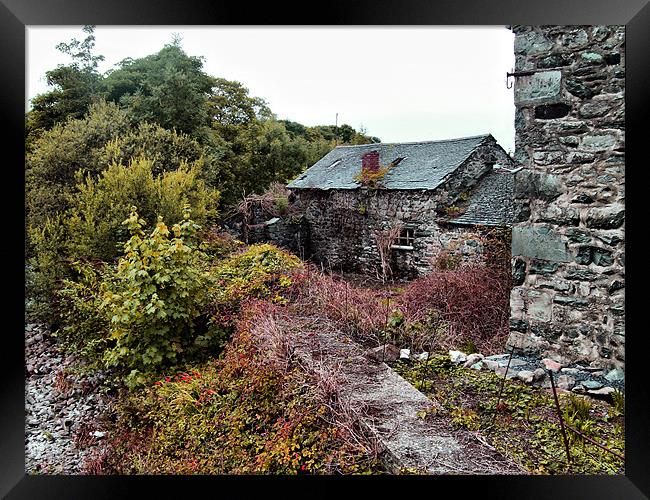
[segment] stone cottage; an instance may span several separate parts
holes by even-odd
[[[625,355],[625,106],[625,26],[513,26],[516,63],[513,79],[514,83],[516,147],[515,158],[523,168],[515,177],[516,205],[521,208],[512,232],[513,277],[515,286],[511,295],[510,344],[564,362],[572,361],[599,367],[624,367]]]
[[[336,147],[286,187],[291,191],[291,206],[300,216],[300,222],[291,224],[279,217],[266,222],[265,236],[289,247],[300,255],[320,262],[326,269],[359,271],[411,277],[431,269],[437,256],[450,255],[466,260],[478,257],[484,249],[480,235],[485,228],[511,226],[513,218],[513,161],[490,134],[479,136],[437,141],[388,144],[349,145]]]

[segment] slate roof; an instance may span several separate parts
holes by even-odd
[[[491,135],[485,135],[437,141],[388,144],[382,143],[348,146],[337,146],[297,178],[286,186],[291,189],[356,189],[361,186],[353,177],[361,171],[362,155],[371,151],[379,151],[380,165],[385,166],[399,157],[405,157],[402,161],[388,172],[382,180],[382,184],[385,189],[414,190],[432,190],[439,186],[469,157],[471,153]]]
[[[493,169],[483,176],[473,190],[463,213],[455,217],[449,217],[444,221],[453,224],[464,225],[511,226],[514,222],[515,211],[514,206],[514,173],[498,169]]]

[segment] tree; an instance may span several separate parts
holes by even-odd
[[[211,120],[208,103],[215,79],[203,71],[203,58],[189,56],[181,49],[179,39],[175,38],[173,42],[164,46],[158,53],[138,59],[126,59],[118,64],[118,68],[108,73],[105,79],[108,100],[115,102],[128,111],[134,121],[155,123],[169,130],[174,129],[196,137],[200,135],[202,128],[210,126]]]
[[[45,73],[48,86],[54,87],[50,91],[36,96],[32,101],[32,109],[27,116],[27,128],[28,140],[38,135],[43,131],[51,129],[55,124],[60,123],[69,118],[80,118],[84,116],[92,103],[100,99],[104,93],[102,76],[98,71],[98,63],[104,60],[103,55],[94,55],[95,38],[93,25],[83,26],[83,32],[87,34],[86,38],[82,41],[74,39],[67,43],[59,43],[56,48],[73,59],[69,65],[60,65],[56,68]]]
[[[47,217],[65,211],[68,206],[68,199],[74,190],[76,182],[75,175],[77,171],[97,174],[109,165],[103,160],[105,155],[103,150],[108,142],[115,139],[128,130],[130,125],[125,113],[112,104],[98,103],[91,105],[88,115],[80,119],[71,119],[63,123],[58,123],[50,130],[44,132],[34,143],[26,158],[26,201],[27,223],[32,226],[42,226]]]
[[[211,167],[212,156],[206,155],[203,147],[192,137],[145,122],[135,125],[131,125],[127,112],[118,108],[114,103],[99,102],[91,105],[89,113],[81,119],[71,119],[45,132],[36,140],[26,159],[26,205],[28,226],[41,226],[49,215],[66,212],[70,205],[70,198],[77,190],[77,175],[97,177],[114,163],[127,165],[131,160],[145,157],[152,161],[153,173],[157,175],[176,170],[184,163],[200,163],[201,169],[198,175],[203,176]]]

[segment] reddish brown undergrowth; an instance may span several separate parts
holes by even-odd
[[[509,297],[511,286],[509,274],[497,268],[493,268],[482,265],[467,265],[454,270],[439,270],[413,281],[399,298],[399,307],[409,322],[421,321],[434,310],[448,325],[448,338],[461,342],[472,342],[478,349],[488,351],[502,349],[508,332],[509,310]]]
[[[475,264],[462,266],[454,270],[436,270],[411,282],[403,288],[391,287],[363,287],[355,286],[335,275],[329,275],[312,270],[296,279],[291,294],[291,302],[294,309],[310,315],[317,314],[330,320],[341,330],[363,342],[373,342],[380,338],[388,331],[394,336],[411,338],[432,333],[428,343],[435,342],[431,347],[454,348],[470,343],[483,352],[497,351],[502,349],[508,332],[510,281],[509,273],[500,268]]]

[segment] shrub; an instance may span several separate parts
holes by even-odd
[[[88,114],[83,119],[72,119],[58,124],[52,129],[45,132],[36,140],[26,158],[26,199],[27,219],[30,226],[39,228],[43,226],[47,217],[52,217],[68,208],[68,198],[74,190],[76,182],[75,177],[76,172],[97,174],[108,166],[103,159],[103,149],[106,144],[128,130],[129,126],[127,115],[113,104],[99,103],[91,106]]]
[[[200,234],[201,243],[200,248],[210,259],[221,259],[231,254],[241,250],[244,245],[242,241],[238,240],[228,233],[217,226],[213,226]]]
[[[448,270],[456,270],[461,265],[462,259],[462,255],[458,254],[453,254],[446,251],[442,251],[434,260],[434,265],[437,269],[445,271]]]
[[[111,279],[111,271],[108,265],[101,262],[92,263],[78,261],[73,264],[73,271],[76,275],[76,279],[64,279],[61,288],[56,291],[58,307],[58,315],[62,326],[54,333],[63,349],[74,353],[88,362],[90,368],[102,368],[103,353],[112,345],[109,336],[109,323],[104,310],[102,294],[106,282]]]
[[[159,215],[171,225],[183,219],[183,206],[189,205],[197,223],[204,224],[217,214],[215,209],[218,199],[218,192],[206,187],[198,177],[200,166],[183,164],[176,170],[157,176],[153,173],[154,163],[146,158],[138,158],[127,165],[113,164],[96,179],[87,175],[77,186],[78,191],[72,199],[72,205],[67,223],[70,240],[69,246],[71,254],[78,258],[82,257],[107,261],[116,258],[129,235],[121,221],[129,216],[131,206],[136,205],[148,226],[153,228]]]
[[[438,270],[415,280],[409,284],[400,298],[400,308],[409,322],[422,321],[435,310],[441,319],[449,325],[448,336],[441,347],[456,347],[462,343],[472,341],[475,347],[481,350],[499,349],[508,334],[510,281],[509,276],[501,270],[481,265],[464,265],[455,270]]]
[[[166,171],[172,171],[178,169],[182,164],[198,162],[205,158],[204,149],[194,138],[182,133],[178,133],[174,130],[167,130],[156,124],[143,122],[138,124],[137,128],[131,128],[107,143],[103,149],[101,158],[104,165],[108,166],[114,163],[125,164],[136,158],[145,157],[151,160],[154,166],[153,170],[154,174],[159,175]]]
[[[245,250],[230,257],[219,263],[210,270],[218,285],[213,290],[213,299],[216,304],[227,304],[231,306],[236,306],[244,300],[252,298],[263,299],[269,299],[274,302],[285,302],[285,297],[281,294],[292,285],[291,272],[301,266],[301,261],[297,257],[270,244],[257,244],[249,247]]]
[[[26,271],[26,296],[31,300],[27,300],[26,314],[35,320],[54,324],[56,317],[56,311],[55,292],[58,282],[65,277],[69,270],[68,265],[65,260],[65,248],[67,241],[67,237],[65,229],[65,218],[61,213],[47,218],[41,227],[27,227],[27,234],[33,245],[37,250],[28,260],[28,265]]]
[[[189,218],[189,207],[186,206],[183,221],[169,229],[160,218],[150,236],[145,236],[143,229],[145,223],[138,215],[134,207],[129,218],[125,222],[132,235],[125,245],[125,256],[119,260],[114,278],[107,281],[103,304],[110,319],[109,334],[116,344],[104,353],[104,361],[107,367],[115,367],[127,374],[125,381],[131,387],[145,382],[149,376],[163,368],[175,366],[193,347],[210,345],[216,332],[207,331],[197,336],[197,321],[207,301],[208,276],[201,268],[201,252],[192,245],[192,239],[198,226]]]
[[[31,268],[27,293],[32,299],[29,312],[45,322],[56,323],[56,290],[62,279],[72,276],[71,263],[78,260],[96,260],[111,261],[119,255],[129,235],[122,222],[128,216],[132,205],[141,204],[144,218],[150,228],[155,225],[158,215],[171,224],[179,222],[183,219],[182,206],[189,204],[197,222],[203,224],[213,218],[219,193],[205,186],[198,177],[199,165],[183,165],[178,169],[155,177],[152,171],[153,163],[145,159],[139,159],[126,166],[114,164],[96,179],[89,175],[79,184],[77,192],[70,197],[71,208],[66,212],[46,217],[42,225],[28,226],[28,236],[33,250],[29,261]]]
[[[376,339],[377,332],[383,329],[386,323],[386,294],[381,290],[354,286],[344,280],[316,271],[312,266],[307,273],[302,273],[294,276],[294,285],[291,290],[291,296],[296,308],[304,311],[305,315],[317,313],[327,318],[336,324],[338,328],[346,331],[363,341]]]

